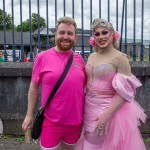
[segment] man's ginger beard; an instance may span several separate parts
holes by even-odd
[[[74,40],[68,40],[68,44],[64,45],[63,46],[61,41],[64,41],[60,39],[56,39],[56,45],[60,50],[65,51],[69,51],[74,45],[76,41]]]

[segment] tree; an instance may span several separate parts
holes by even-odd
[[[38,30],[38,14],[34,13],[33,13],[31,18],[32,32],[34,32],[37,28]],[[25,20],[27,21],[22,22],[22,26],[23,32],[27,32],[30,31],[30,19]],[[39,16],[40,20],[40,27],[45,27],[46,25],[45,19],[44,18]],[[17,31],[20,31],[21,27],[21,25],[19,25],[15,27],[16,32]]]
[[[37,28],[38,30],[38,14],[34,13],[32,15],[32,28],[34,32]],[[46,27],[46,23],[44,18],[39,16],[40,18],[40,27]]]
[[[22,28],[23,32],[27,32],[30,31],[30,23],[28,18],[26,21],[22,22]],[[20,31],[21,29],[21,25],[17,25],[15,28],[15,31]]]
[[[5,20],[6,30],[10,31],[12,28],[12,18],[10,14],[7,14],[7,12],[4,12],[2,9],[0,9],[0,30],[4,30],[4,13],[5,13]]]

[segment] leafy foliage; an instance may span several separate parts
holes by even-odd
[[[8,30],[9,32],[12,28],[12,18],[10,14],[8,14],[1,9],[0,10],[0,30],[4,30],[4,22],[5,24],[7,32]],[[5,14],[5,23],[4,20],[4,12]]]
[[[44,18],[43,17],[39,17],[41,16],[35,13],[33,13],[31,19],[32,32],[34,32],[37,28],[38,30],[38,16],[39,18],[39,22],[40,20],[39,24],[40,28],[42,27],[46,27],[46,23]],[[30,31],[30,19],[25,20],[27,21],[22,22],[22,30],[23,32],[27,32]],[[16,32],[17,31],[20,31],[21,29],[21,25],[19,25],[15,27]]]
[[[30,19],[26,19],[28,20],[22,22],[22,30],[23,32],[27,32],[31,30],[30,29],[32,26],[32,32],[34,32],[37,28],[38,30],[38,19],[39,21],[39,25],[40,29],[42,27],[46,27],[46,22],[44,18],[39,15],[35,13],[33,13],[31,17],[31,21]],[[11,31],[12,29],[12,18],[10,14],[8,14],[6,13],[8,12],[4,12],[2,9],[0,9],[0,30],[4,30],[4,22],[6,27],[7,32],[8,31]],[[14,25],[15,31],[21,31],[21,24],[19,25]],[[5,13],[5,17],[5,22],[4,21],[4,13]],[[31,27],[30,26],[31,23]]]

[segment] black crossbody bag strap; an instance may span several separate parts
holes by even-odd
[[[57,82],[54,87],[49,96],[45,106],[43,109],[45,111],[46,108],[52,99],[58,89],[62,83],[66,76],[71,66],[73,59],[73,51],[71,55],[69,58],[64,70]]]

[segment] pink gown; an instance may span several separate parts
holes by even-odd
[[[141,134],[139,130],[138,126],[140,126],[140,121],[145,122],[146,120],[146,116],[143,109],[141,107],[134,99],[136,92],[136,88],[141,86],[140,81],[133,75],[129,76],[119,73],[118,74],[111,64],[103,64],[93,67],[88,64],[86,66],[88,81],[86,89],[85,105],[84,112],[83,130],[80,138],[76,146],[75,150],[146,150]],[[111,104],[117,94],[119,94],[126,102],[107,122],[105,129],[105,131],[101,136],[92,131],[94,130],[95,124],[93,120],[97,115],[103,113],[107,107]]]

